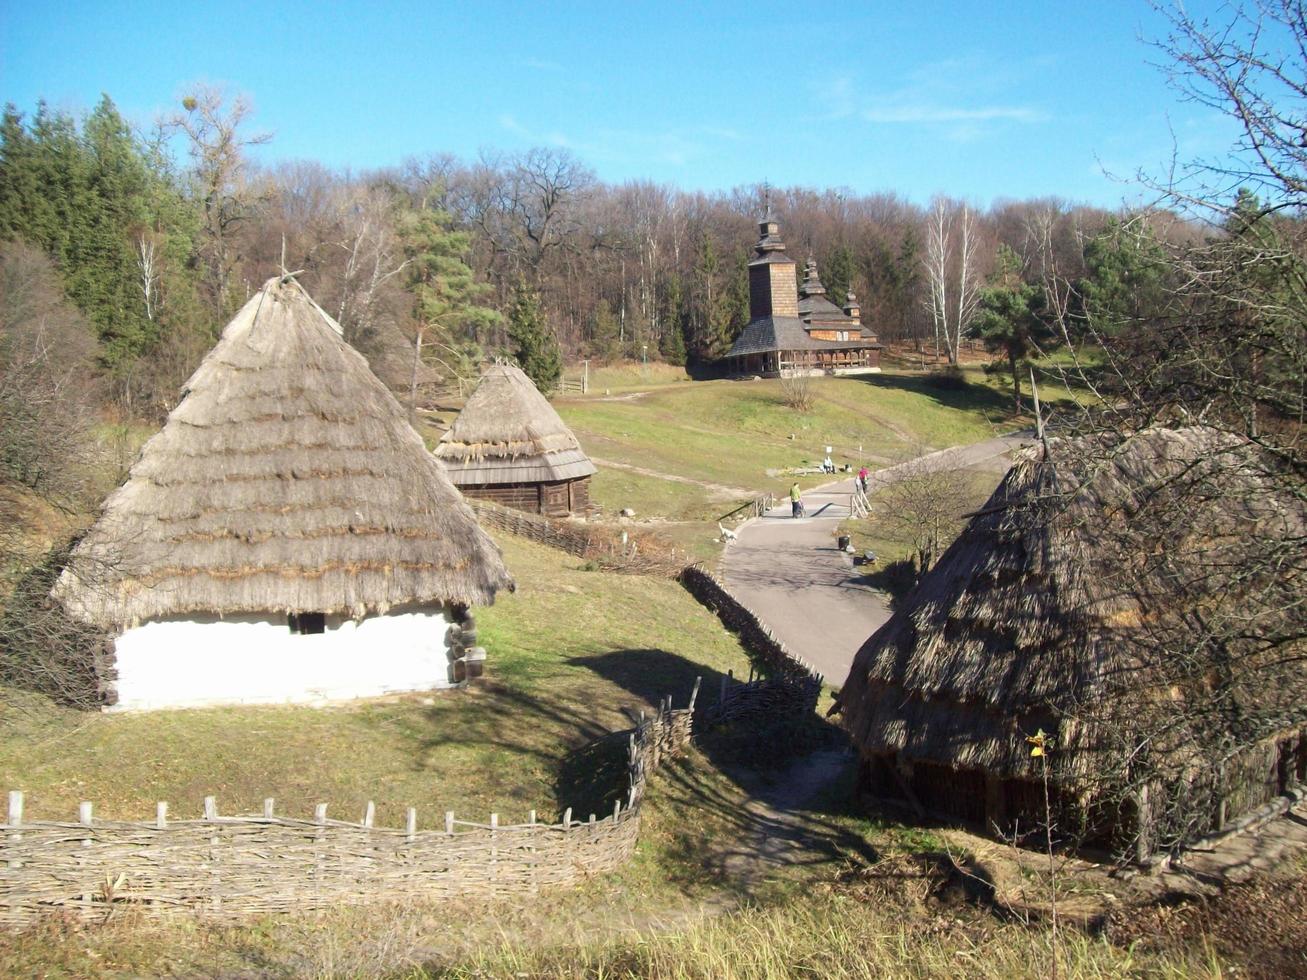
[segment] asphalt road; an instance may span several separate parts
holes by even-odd
[[[838,550],[836,535],[839,522],[848,517],[853,479],[847,478],[804,493],[806,518],[792,519],[789,500],[737,529],[737,539],[728,545],[722,558],[723,580],[731,594],[763,621],[792,654],[806,661],[836,687],[843,684],[858,648],[890,615],[887,596],[857,580],[851,556]],[[1007,453],[1031,440],[1027,437],[1009,436],[931,454],[951,467],[1005,473],[1010,464]],[[889,467],[871,475],[869,490],[892,481],[899,467]]]

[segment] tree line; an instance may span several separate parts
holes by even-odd
[[[560,357],[642,358],[707,365],[723,355],[748,321],[747,267],[767,195],[795,260],[815,259],[834,303],[856,293],[866,322],[885,340],[927,345],[953,363],[965,338],[982,335],[1016,370],[1029,351],[1069,335],[1092,307],[1120,322],[1139,311],[1134,283],[1164,243],[1192,239],[1195,227],[1162,210],[1126,215],[1052,199],[998,202],[986,210],[940,196],[924,209],[896,195],[750,185],[711,195],[643,181],[607,184],[565,149],[536,148],[517,153],[484,153],[472,162],[442,154],[369,173],[336,172],[308,160],[256,167],[249,150],[270,137],[252,130],[248,100],[197,85],[172,114],[144,132],[132,130],[108,96],[80,120],[41,104],[29,116],[10,104],[0,129],[0,238],[24,242],[46,254],[72,304],[93,326],[107,388],[129,415],[155,415],[170,408],[180,384],[215,338],[214,332],[267,276],[293,270],[392,386],[413,396],[423,380],[472,376],[485,358],[505,354],[533,362],[546,386],[556,380]],[[990,290],[1019,283],[1039,294],[1038,329],[1026,329]]]

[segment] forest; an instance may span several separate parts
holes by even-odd
[[[709,372],[748,321],[747,266],[764,208],[771,205],[795,261],[814,259],[834,303],[854,292],[881,342],[907,342],[954,360],[962,342],[981,338],[1010,362],[1083,333],[1088,319],[1108,333],[1141,316],[1171,281],[1163,248],[1203,240],[1204,227],[1162,207],[1112,212],[1055,199],[995,202],[987,208],[941,196],[923,208],[895,194],[750,184],[711,194],[647,182],[605,183],[568,150],[545,147],[466,160],[436,154],[370,173],[335,172],[310,160],[257,164],[253,148],[273,138],[257,130],[247,97],[196,85],[170,116],[143,132],[129,125],[108,96],[81,118],[40,105],[29,111],[8,105],[0,134],[0,229],[8,273],[68,300],[61,328],[96,366],[104,400],[129,417],[158,418],[173,405],[180,384],[214,340],[213,332],[270,274],[293,270],[388,383],[405,394],[420,381],[475,377],[479,363],[496,354],[546,353],[539,381],[556,380],[559,358],[660,360]]]

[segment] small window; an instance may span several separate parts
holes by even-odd
[[[293,614],[288,615],[288,624],[292,634],[322,634],[325,630],[325,614],[318,612],[311,612],[307,613]]]

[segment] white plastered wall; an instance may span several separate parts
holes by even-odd
[[[323,634],[292,634],[285,615],[179,618],[151,621],[125,631],[115,641],[118,702],[110,711],[240,704],[315,703],[452,686],[447,635],[452,616],[441,606],[406,606],[356,621],[328,616]]]

